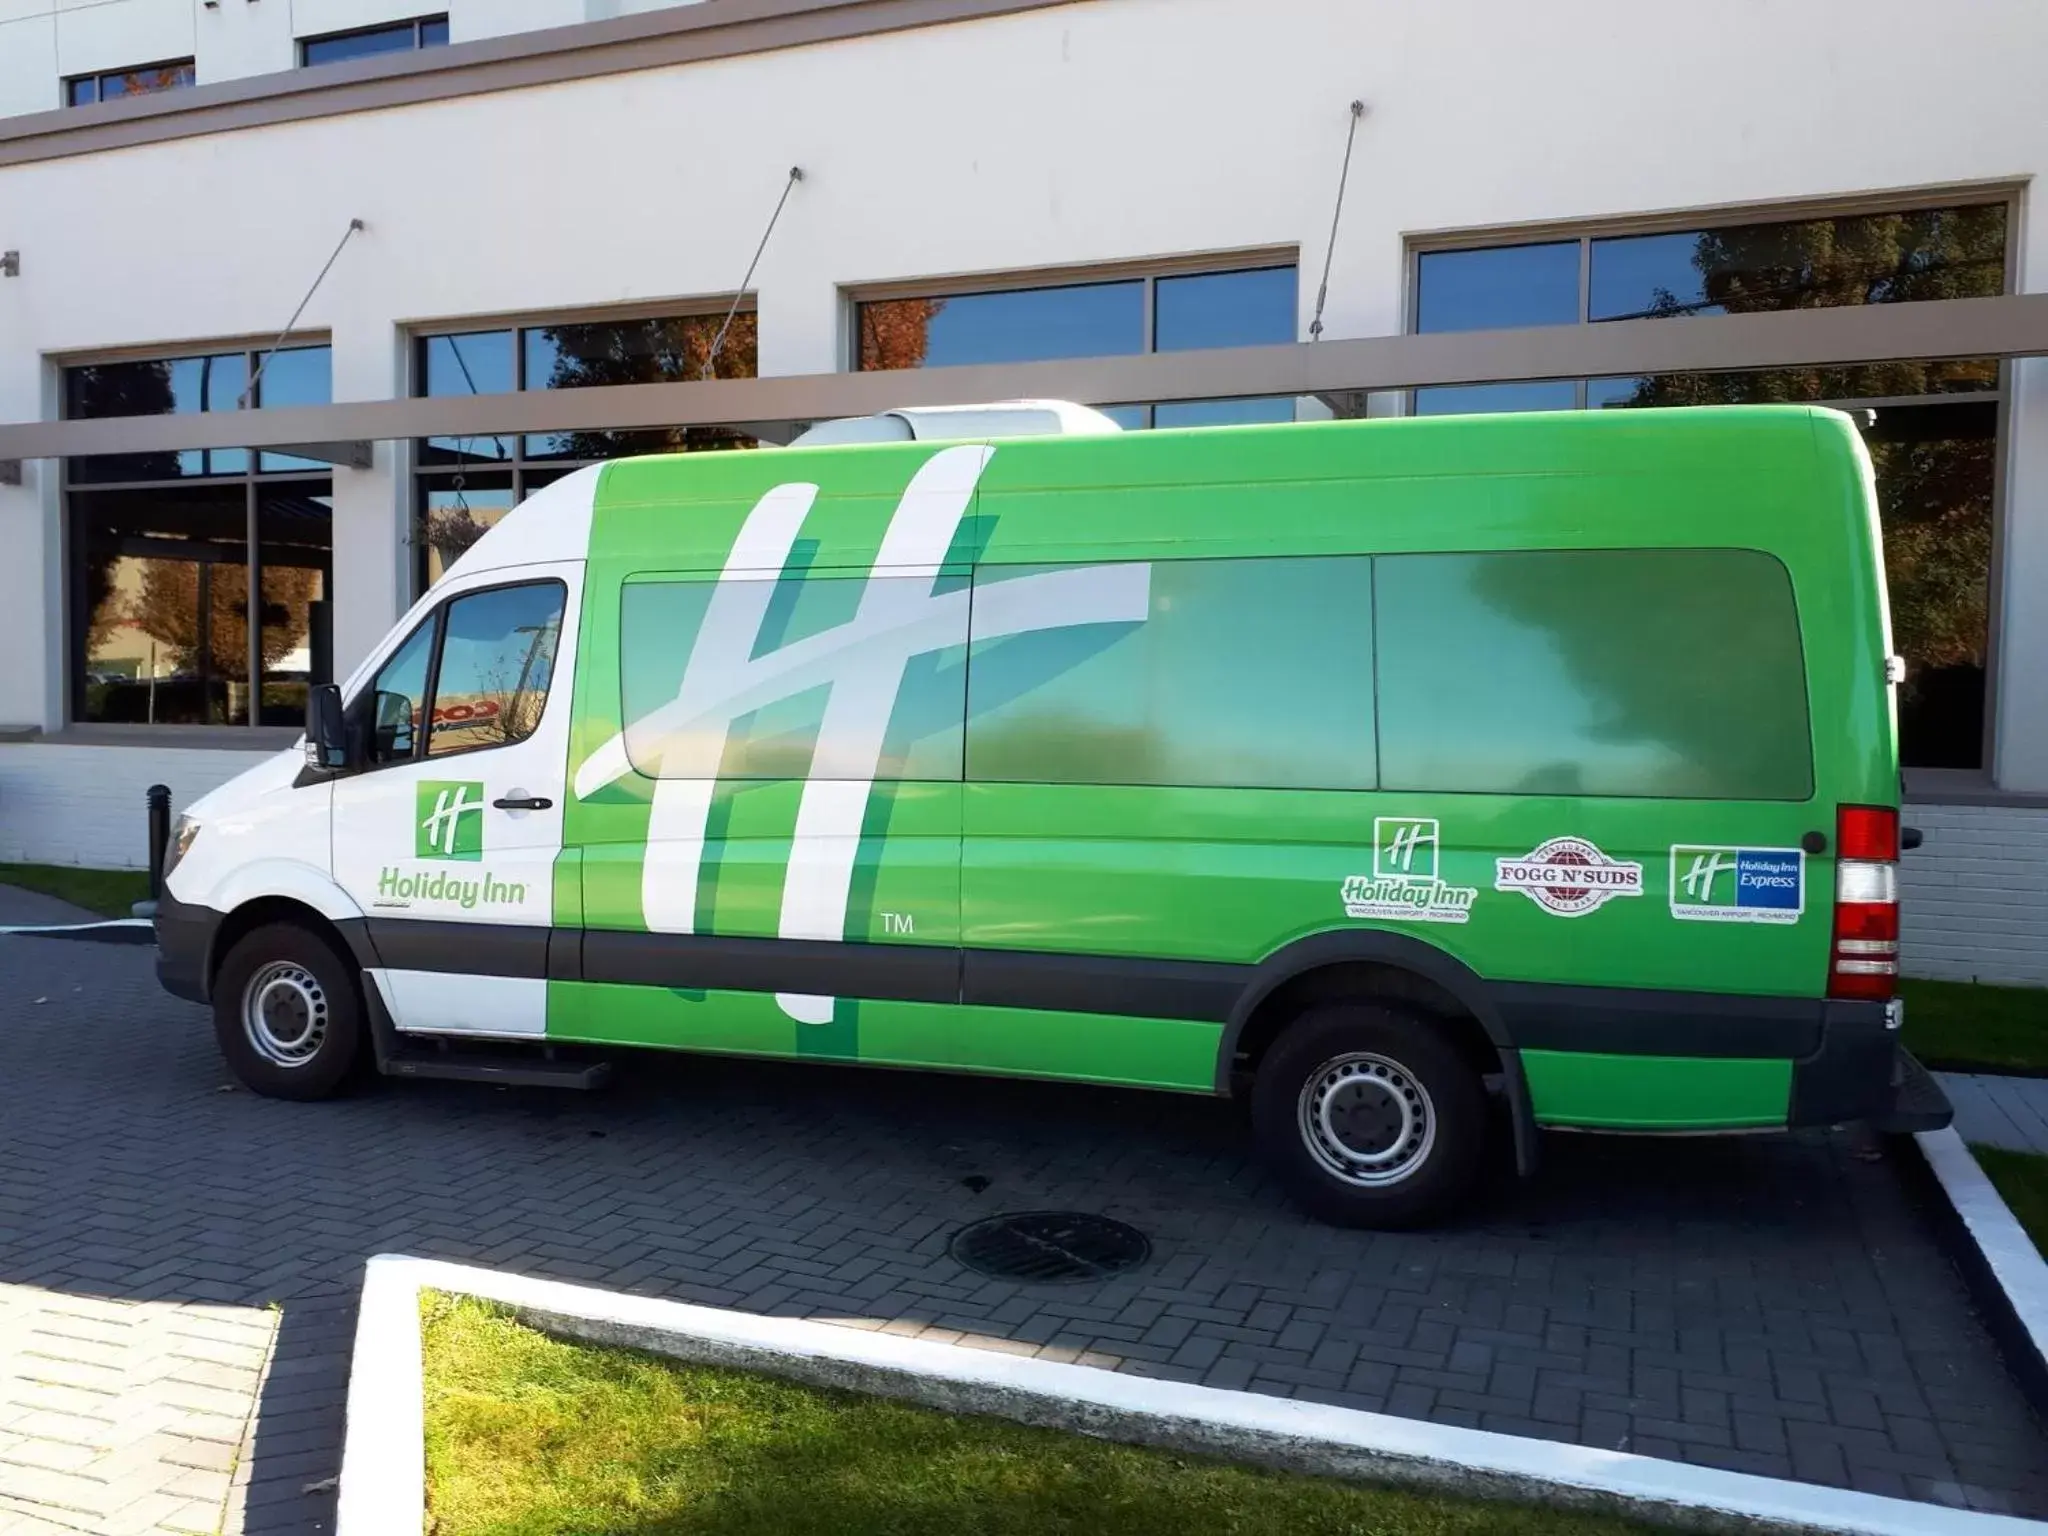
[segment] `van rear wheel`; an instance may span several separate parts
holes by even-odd
[[[1395,1229],[1425,1224],[1449,1212],[1469,1193],[1481,1165],[1487,1134],[1486,1092],[1478,1075],[1447,1039],[1424,1018],[1392,1004],[1359,1002],[1318,1007],[1289,1025],[1257,1068],[1252,1095],[1253,1130],[1262,1158],[1305,1209],[1322,1220],[1344,1226]]]
[[[236,942],[221,966],[213,990],[216,1037],[223,1055],[237,1078],[255,1092],[282,1099],[315,1100],[331,1096],[350,1075],[360,1052],[363,1010],[352,967],[321,937],[295,924],[281,923],[257,928]]]

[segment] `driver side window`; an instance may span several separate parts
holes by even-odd
[[[424,721],[428,676],[438,615],[423,621],[379,671],[372,686],[369,719],[368,763],[373,766],[409,760],[416,755],[420,724]]]
[[[447,600],[414,630],[375,675],[361,717],[368,739],[366,762],[371,767],[513,744],[530,736],[539,725],[551,685],[566,596],[565,584],[551,580],[482,589]]]

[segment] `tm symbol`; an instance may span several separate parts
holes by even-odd
[[[883,912],[881,916],[885,934],[909,935],[914,932],[913,915],[905,913]]]

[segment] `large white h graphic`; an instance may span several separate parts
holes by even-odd
[[[931,591],[993,449],[976,445],[942,449],[922,465],[903,494],[881,543],[872,576],[852,619],[757,657],[751,656],[777,582],[819,487],[786,483],[767,492],[747,516],[712,596],[675,699],[625,729],[588,758],[576,775],[575,792],[585,798],[642,764],[662,762],[652,801],[642,888],[643,917],[652,932],[695,932],[697,887],[717,773],[732,721],[766,704],[827,683],[831,689],[800,804],[777,930],[783,938],[842,940],[862,825],[905,668],[914,657],[967,642],[969,591]],[[976,640],[1076,625],[1144,621],[1149,609],[1149,565],[1127,564],[1069,569],[980,585],[972,597]],[[830,1023],[832,997],[778,993],[782,1010],[801,1023]],[[817,777],[820,764],[838,765],[832,778]]]

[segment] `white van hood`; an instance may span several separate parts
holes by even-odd
[[[180,810],[201,822],[224,815],[231,815],[267,794],[290,786],[306,762],[303,739],[290,747],[257,761],[254,765]]]

